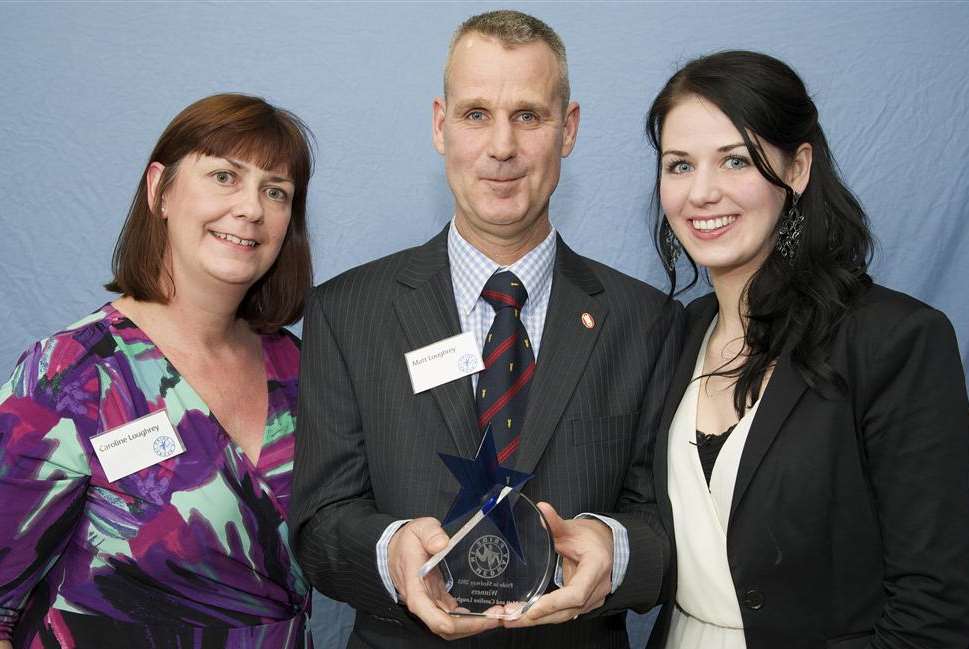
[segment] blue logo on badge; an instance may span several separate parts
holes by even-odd
[[[175,442],[171,437],[163,435],[154,440],[153,449],[156,455],[163,458],[169,457],[175,453],[177,449],[177,446]]]
[[[458,361],[458,366],[461,372],[471,372],[475,370],[477,364],[474,355],[468,353],[461,356]]]

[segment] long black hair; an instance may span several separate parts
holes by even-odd
[[[867,271],[874,246],[867,218],[859,202],[839,177],[838,169],[818,119],[817,109],[800,78],[788,65],[768,55],[747,51],[723,51],[692,60],[674,74],[654,100],[646,119],[647,136],[657,152],[656,181],[652,204],[655,218],[654,242],[669,276],[671,297],[695,285],[700,277],[696,263],[685,254],[692,271],[692,280],[678,291],[670,227],[658,202],[661,177],[661,134],[666,115],[680,100],[696,95],[717,106],[739,131],[757,169],[768,181],[787,192],[779,228],[795,200],[794,191],[773,170],[751,134],[777,147],[790,158],[803,142],[812,145],[813,153],[809,182],[797,205],[804,218],[795,254],[785,258],[776,248],[748,281],[741,300],[742,320],[745,324],[745,349],[743,362],[735,369],[713,373],[736,378],[733,405],[740,416],[749,404],[757,400],[765,373],[781,354],[789,351],[794,365],[811,387],[844,389],[844,383],[827,362],[828,347],[836,329],[852,303],[872,283]]]

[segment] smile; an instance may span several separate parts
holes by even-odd
[[[217,238],[237,245],[251,248],[259,245],[257,241],[249,239],[244,239],[228,233],[209,231],[213,236]]]
[[[704,219],[695,218],[690,220],[692,227],[696,230],[704,232],[709,232],[723,228],[731,224],[737,220],[736,214],[727,216]]]

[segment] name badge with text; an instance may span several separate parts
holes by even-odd
[[[405,360],[415,394],[443,384],[483,370],[484,364],[474,336],[468,331],[436,342],[404,354]]]
[[[112,482],[184,452],[185,448],[170,421],[165,410],[161,410],[132,421],[91,438],[91,442],[108,480]]]

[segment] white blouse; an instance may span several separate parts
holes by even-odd
[[[696,361],[693,377],[679,405],[671,424],[668,448],[668,489],[673,513],[677,560],[677,595],[666,647],[673,649],[746,649],[741,613],[727,558],[727,530],[734,488],[741,455],[760,400],[744,414],[724,444],[716,460],[708,488],[696,445],[696,416],[703,362],[708,341],[717,321],[715,317],[706,333]]]

